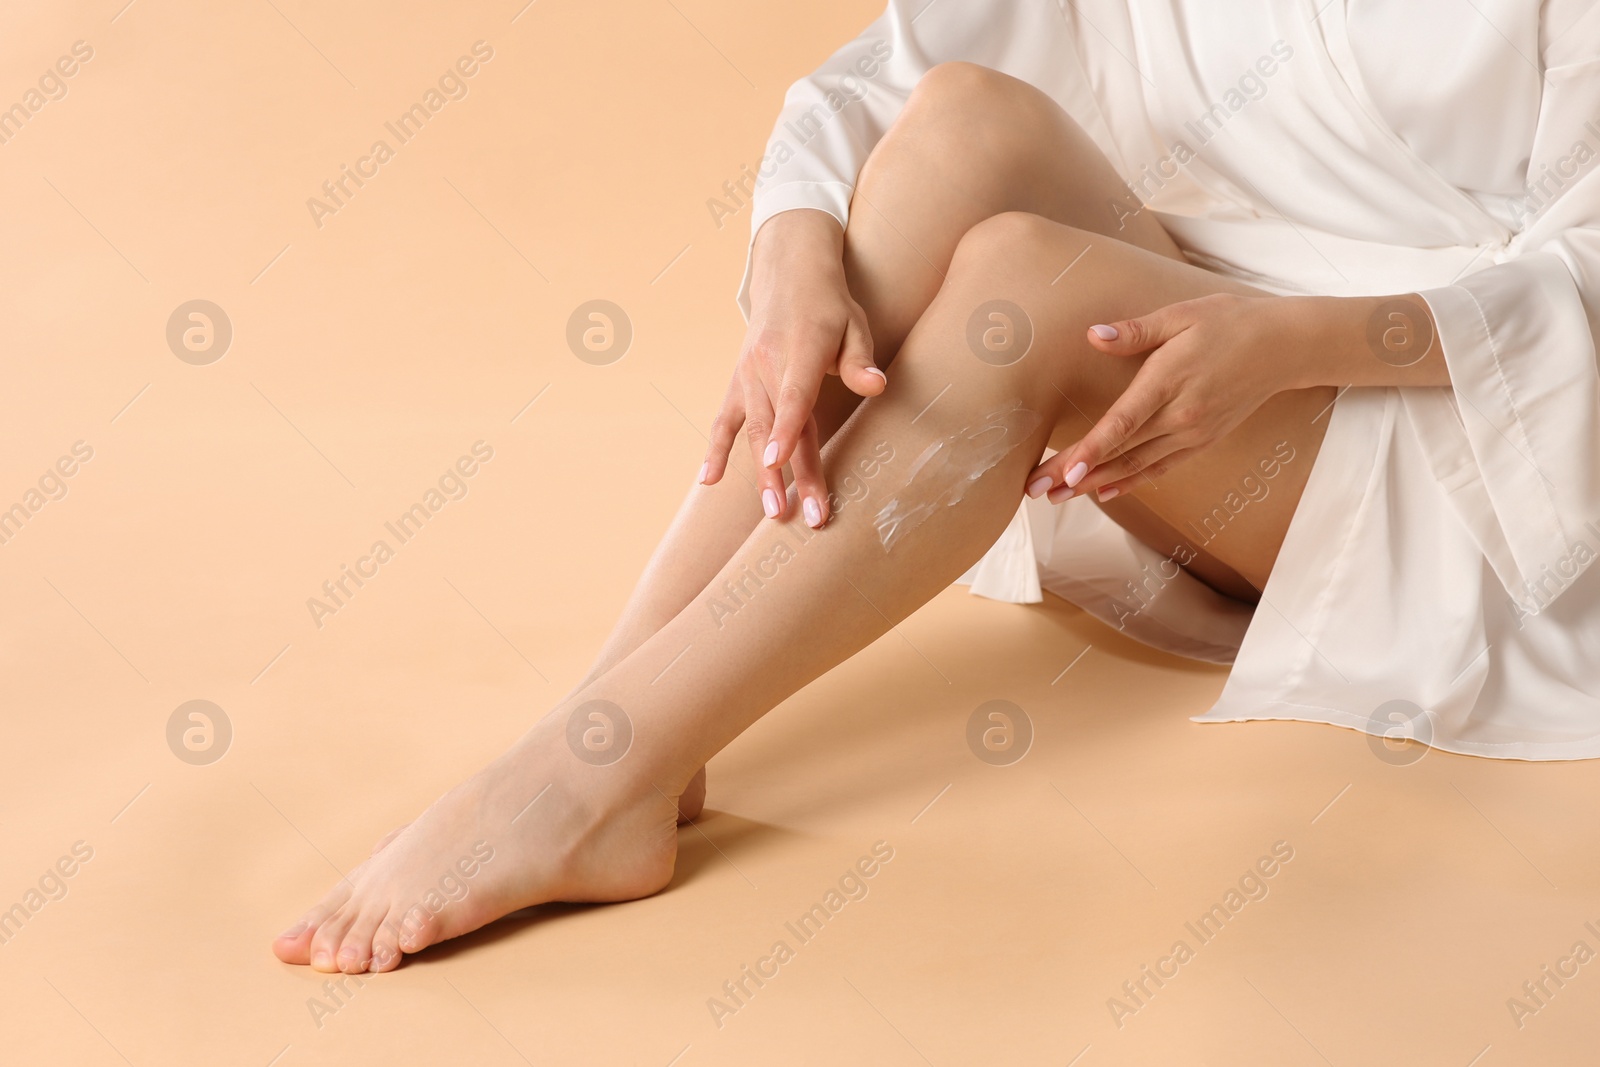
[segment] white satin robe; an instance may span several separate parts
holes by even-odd
[[[1252,611],[1183,573],[1151,583],[1163,560],[1085,502],[1026,501],[1010,528],[965,579],[981,595],[1032,603],[1048,588],[1147,643],[1195,658],[1234,663],[1220,700],[1196,721],[1296,718],[1418,738],[1449,751],[1529,760],[1600,757],[1600,566],[1600,427],[1600,4],[1586,0],[1385,0],[893,0],[882,17],[787,93],[752,200],[751,232],[781,210],[818,207],[845,223],[856,174],[922,74],[939,61],[972,60],[1042,88],[1084,127],[1196,263],[1278,293],[1349,295],[1420,292],[1435,314],[1453,389],[1354,388],[1342,393],[1261,604]],[[1399,728],[1378,709],[1405,700],[1426,712]],[[738,301],[748,315],[748,268]],[[1176,166],[1180,141],[1194,156]]]

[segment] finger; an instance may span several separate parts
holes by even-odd
[[[1184,442],[1175,435],[1162,434],[1136,446],[1092,469],[1074,490],[1074,495],[1096,495],[1108,486],[1148,485],[1150,480],[1163,474],[1169,468],[1168,458],[1184,447]]]
[[[1145,478],[1153,478],[1170,471],[1196,453],[1202,450],[1198,447],[1176,449],[1166,453],[1159,460],[1154,460],[1138,473],[1095,486],[1096,499],[1103,502],[1136,490],[1147,484]],[[1083,492],[1087,494],[1089,490],[1085,488]]]
[[[1071,466],[1067,465],[1073,450],[1069,448],[1044,459],[1030,472],[1025,480],[1026,492],[1029,497],[1036,498],[1053,489],[1063,490],[1051,499],[1056,502],[1066,499],[1074,494],[1064,491],[1077,487],[1090,472],[1091,468],[1081,461],[1074,461]],[[1168,431],[1157,428],[1158,420],[1145,423],[1127,445],[1129,450]]]
[[[1090,344],[1098,350],[1112,355],[1131,356],[1151,351],[1175,337],[1192,323],[1193,315],[1188,301],[1165,306],[1141,317],[1091,326],[1086,333]]]
[[[761,459],[761,465],[776,470],[788,463],[815,408],[821,381],[820,377],[814,377],[817,361],[802,359],[789,359],[782,380],[776,391],[775,415]]]
[[[791,460],[794,484],[800,504],[802,516],[807,525],[814,529],[822,527],[829,517],[826,486],[820,454],[815,418],[808,420]]]
[[[875,364],[873,340],[863,318],[852,316],[847,323],[838,363],[838,373],[845,385],[858,395],[866,397],[879,395],[887,385],[886,373]]]
[[[1036,498],[1052,488],[1061,485],[1064,480],[1066,452],[1059,452],[1042,461],[1030,472],[1025,480],[1026,492],[1029,497]]]
[[[721,408],[711,427],[708,450],[699,475],[700,484],[715,485],[725,473],[733,444],[745,420],[743,396],[739,378],[735,376],[726,394]]]
[[[756,484],[764,515],[773,519],[781,518],[786,508],[787,498],[781,470],[766,467],[761,458],[768,446],[774,413],[766,392],[760,381],[747,386],[744,400],[745,416],[745,430],[750,450],[756,465]]]
[[[1134,382],[1091,429],[1087,435],[1040,466],[1038,473],[1030,474],[1027,484],[1031,496],[1042,477],[1048,474],[1053,481],[1046,487],[1052,494],[1052,500],[1066,499],[1060,491],[1077,487],[1092,469],[1141,442],[1147,433],[1143,428],[1167,400],[1158,387],[1144,384],[1136,377]]]

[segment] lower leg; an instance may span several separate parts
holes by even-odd
[[[1036,218],[1004,215],[974,229],[962,245],[971,248],[906,343],[900,370],[882,395],[866,402],[829,443],[825,458],[831,472],[875,470],[867,496],[841,509],[826,528],[814,532],[796,519],[760,524],[696,598],[632,652],[544,717],[510,751],[433,806],[274,945],[281,959],[352,971],[393,967],[399,955],[466,932],[513,910],[549,900],[619,900],[655,892],[670,879],[675,858],[674,803],[704,761],[774,705],[873,640],[944,587],[990,545],[1015,511],[1027,473],[1054,432],[1081,433],[1124,389],[1137,361],[1103,359],[1082,340],[1089,322],[1138,315],[1159,304],[1231,287],[1202,271],[1112,242],[1094,251],[1104,267],[1079,276],[1068,290],[1051,288],[1049,266],[1093,237]],[[1279,408],[1256,415],[1216,447],[1184,466],[1186,480],[1155,506],[1168,520],[1228,489],[1237,460],[1274,436],[1294,440],[1310,464],[1317,443],[1298,422],[1298,409]],[[1014,365],[995,367],[966,348],[965,326],[973,308],[994,295],[1017,302],[1034,322],[1034,349]],[[1276,505],[1240,518],[1247,536],[1281,539],[1286,513]]]
[[[899,119],[873,152],[858,179],[844,243],[844,268],[852,294],[868,315],[878,365],[888,368],[913,324],[922,316],[946,275],[954,250],[965,232],[983,220],[1007,211],[1023,211],[1121,240],[1175,260],[1182,254],[1152,215],[1145,213],[1090,137],[1044,93],[1007,75],[969,64],[953,63],[934,68],[919,84]],[[750,451],[742,437],[733,447],[730,475],[713,486],[692,486],[578,689],[591,682],[635,650],[700,592],[762,519],[748,458]],[[820,440],[826,443],[861,401],[832,376],[826,380],[815,411]],[[703,769],[681,797],[681,818],[697,817],[706,795]],[[1140,505],[1128,500],[1121,509],[1133,521]]]
[[[954,62],[936,67],[920,82],[900,117],[872,154],[859,176],[844,244],[845,270],[852,294],[868,314],[878,365],[887,367],[939,289],[961,236],[984,219],[1009,211],[1027,212],[1181,260],[1181,252],[1151,214],[1144,212],[1092,139],[1050,98],[1028,84],[976,65]],[[594,680],[633,651],[699,594],[763,518],[748,465],[749,450],[742,440],[733,447],[732,477],[690,490],[580,687]],[[830,376],[817,406],[819,437],[826,442],[861,400]]]

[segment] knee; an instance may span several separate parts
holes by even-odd
[[[959,239],[951,261],[947,282],[972,277],[993,279],[1002,265],[1011,267],[1050,260],[1070,244],[1088,248],[1099,239],[1098,235],[1061,224],[1038,214],[1024,211],[1006,211],[985,218],[968,229]]]
[[[958,114],[972,108],[1008,102],[1033,90],[1028,84],[994,69],[966,61],[950,61],[934,65],[919,79],[908,101],[907,110],[929,111],[939,114]]]
[[[1029,84],[998,71],[971,62],[953,61],[936,65],[922,76],[880,147],[888,152],[918,147],[954,153],[940,161],[942,166],[978,155],[992,166],[994,153],[1009,145],[1024,147],[1028,138],[1007,137],[1008,129],[1030,129],[1036,134],[1040,127],[1035,110],[1054,106],[1047,96]]]
[[[1010,211],[990,216],[971,227],[959,239],[941,287],[926,315],[942,331],[960,333],[966,344],[950,347],[958,356],[973,355],[967,370],[995,381],[1007,380],[1032,391],[1045,383],[1075,373],[1081,358],[1094,356],[1075,341],[1107,294],[1107,285],[1094,274],[1069,274],[1079,259],[1102,265],[1117,250],[1096,247],[1113,239],[1061,224],[1032,212]],[[1035,351],[1052,353],[1050,359],[1024,358]]]
[[[988,217],[967,230],[959,240],[940,289],[924,315],[930,335],[961,338],[960,343],[907,345],[895,362],[936,361],[945,380],[1033,394],[1060,375],[1064,359],[1025,358],[1032,352],[1048,346],[1052,352],[1062,347],[1054,342],[1061,331],[1059,305],[1071,302],[1068,289],[1048,284],[1061,267],[1062,249],[1070,247],[1069,237],[1080,232],[1033,213],[1005,212]]]

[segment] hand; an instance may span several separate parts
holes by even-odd
[[[1094,491],[1103,502],[1160,475],[1229,433],[1277,392],[1306,385],[1298,362],[1318,324],[1318,298],[1219,294],[1169,305],[1140,318],[1091,327],[1087,337],[1092,347],[1111,356],[1130,357],[1150,353],[1125,391],[1084,438],[1037,466],[1025,482],[1032,498],[1047,490],[1052,503]]]
[[[770,518],[782,517],[788,505],[781,467],[789,462],[806,523],[815,528],[827,522],[828,506],[814,408],[825,374],[837,374],[852,391],[864,397],[881,394],[887,379],[873,362],[871,337],[864,311],[849,294],[842,263],[843,231],[834,218],[820,211],[804,209],[783,212],[767,220],[756,237],[752,266],[752,314],[735,372],[713,428],[700,482],[710,485],[722,479],[737,432],[744,426],[755,463],[764,513]]]

